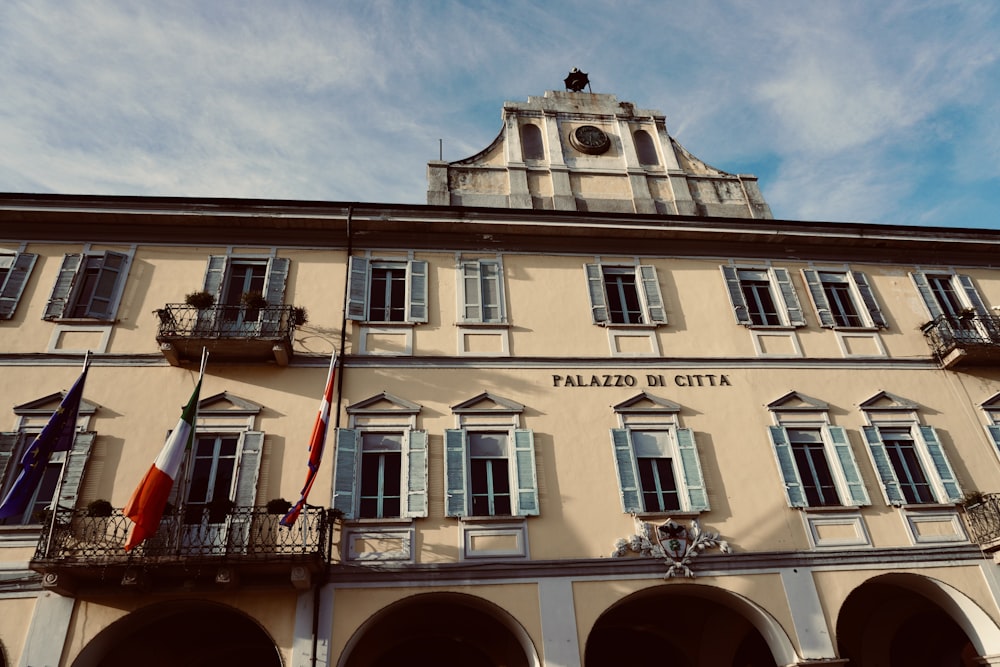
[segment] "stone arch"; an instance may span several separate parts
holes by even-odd
[[[538,126],[532,123],[526,123],[521,126],[521,140],[523,159],[528,160],[540,160],[544,159],[544,145],[541,130]]]
[[[386,607],[365,621],[348,642],[337,663],[338,667],[383,667],[396,664],[461,664],[467,667],[484,667],[503,664],[512,667],[541,667],[538,655],[526,630],[507,612],[493,603],[471,595],[458,593],[425,593],[406,598]]]
[[[956,664],[972,664],[976,658],[1000,655],[1000,628],[977,603],[953,586],[927,576],[910,573],[890,573],[870,578],[852,591],[845,600],[838,614],[836,627],[839,656],[864,664],[869,660],[903,660],[910,664],[921,664],[903,654],[916,654],[930,663],[940,653]],[[924,627],[932,627],[934,631],[923,633],[918,630]],[[920,637],[927,637],[927,642],[921,642]]]
[[[263,667],[282,667],[282,658],[269,634],[252,618],[231,606],[200,600],[176,600],[153,604],[134,611],[103,629],[91,640],[71,663],[72,667],[124,667],[142,663],[145,667],[168,667],[174,665],[185,665],[189,667],[233,667],[251,664]]]
[[[658,165],[660,163],[655,146],[651,137],[647,131],[642,129],[638,129],[633,134],[638,159],[640,164],[649,165]]]
[[[616,657],[610,653],[618,647],[634,649],[637,641],[653,649],[658,646],[671,653],[671,664],[688,666],[736,664],[758,666],[788,665],[798,663],[798,656],[784,628],[765,610],[745,597],[713,586],[684,583],[672,583],[642,590],[621,600],[605,611],[591,629],[585,648],[585,667],[602,667],[607,664],[620,664],[625,656],[623,652]]]

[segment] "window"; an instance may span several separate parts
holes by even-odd
[[[488,429],[478,430],[454,429],[445,431],[446,512],[448,516],[521,516],[538,515],[539,509],[536,476],[533,432],[525,429],[501,430]]]
[[[336,435],[337,449],[335,461],[333,506],[343,512],[346,519],[378,519],[427,517],[427,433],[418,430],[390,431],[359,429],[338,429]]]
[[[624,511],[628,513],[646,512],[657,513],[672,511],[696,512],[707,511],[709,507],[702,471],[693,432],[689,429],[670,427],[637,427],[611,429],[611,436]]]
[[[849,505],[862,506],[870,504],[846,431],[841,427],[824,424],[819,426],[795,425],[769,427],[769,434],[785,486],[788,503],[793,507],[815,507]]]
[[[427,262],[418,260],[384,261],[352,256],[350,260],[350,271],[348,313],[349,319],[372,322],[399,323],[427,322]]]
[[[658,165],[659,162],[655,146],[649,133],[641,129],[634,132],[634,141],[638,159],[640,164],[645,165]]]
[[[36,260],[37,256],[31,253],[19,253],[11,255],[0,255],[0,319],[10,319],[13,315]]]
[[[863,429],[874,465],[881,480],[887,502],[892,505],[930,503],[956,503],[962,500],[962,493],[953,470],[933,427],[899,424],[895,425],[868,425]]]
[[[540,160],[544,159],[544,147],[540,128],[536,125],[528,123],[521,126],[521,140],[523,156],[525,160]]]
[[[985,427],[987,434],[995,448],[995,452],[1000,456],[1000,392],[989,398],[982,404],[987,420]]]
[[[216,308],[200,317],[215,317],[214,324],[226,330],[244,330],[248,333],[254,333],[261,328],[264,332],[276,330],[280,326],[290,262],[287,258],[271,257],[239,257],[216,255],[209,258],[203,290],[215,296]],[[267,305],[262,308],[244,295],[259,295]]]
[[[814,303],[821,326],[831,328],[884,328],[888,325],[875,299],[866,277],[862,272],[803,270],[803,275]]]
[[[738,323],[749,327],[780,326],[796,327],[805,325],[803,314],[788,271],[782,268],[761,269],[739,268],[732,266],[721,266],[736,318]]]
[[[67,318],[86,318],[109,320],[114,318],[130,261],[129,254],[108,251],[94,254],[66,254],[43,317],[47,320]]]
[[[970,276],[960,274],[915,272],[910,274],[925,304],[932,320],[942,316],[955,319],[964,312],[971,310],[980,316],[989,316],[990,312],[978,292]]]
[[[499,260],[473,260],[460,262],[463,311],[461,317],[463,322],[502,323],[506,320],[503,293],[503,278],[502,267]]]
[[[656,325],[668,323],[655,267],[650,265],[624,266],[610,266],[598,264],[586,264],[585,269],[588,283],[594,323],[605,325],[611,324]]]

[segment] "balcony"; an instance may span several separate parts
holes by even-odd
[[[970,539],[981,546],[984,551],[995,551],[1000,549],[1000,494],[983,494],[974,501],[966,503],[964,507],[965,518],[970,534]]]
[[[970,313],[957,316],[941,315],[921,328],[934,353],[945,369],[967,366],[1000,365],[1000,317]]]
[[[277,523],[282,515],[269,513],[265,507],[237,507],[224,512],[214,509],[169,508],[162,518],[159,531],[129,552],[123,549],[132,523],[117,508],[108,516],[90,516],[87,510],[59,510],[55,521],[44,525],[30,568],[43,574],[43,587],[68,596],[81,588],[93,590],[112,587],[136,590],[202,587],[227,588],[243,584],[306,587],[328,568],[331,559],[334,516],[328,509],[306,506],[291,529]]]
[[[257,308],[238,305],[215,305],[204,308],[197,308],[191,305],[175,303],[155,311],[160,320],[156,339],[162,352],[171,365],[178,366],[186,362],[199,362],[203,348],[208,348],[213,360],[246,362],[275,361],[281,366],[286,366],[293,353],[293,336],[298,310],[293,306],[277,306],[267,305]]]

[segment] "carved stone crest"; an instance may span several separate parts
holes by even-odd
[[[669,566],[664,578],[669,579],[676,575],[694,579],[695,575],[690,566],[691,561],[706,549],[716,548],[725,553],[732,553],[730,546],[715,533],[702,530],[697,520],[693,520],[688,528],[670,519],[658,526],[635,517],[636,531],[632,537],[618,539],[611,557],[624,557],[630,552],[649,557],[663,558]]]

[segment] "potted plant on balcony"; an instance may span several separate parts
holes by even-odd
[[[292,321],[295,326],[304,326],[308,321],[308,313],[306,308],[301,306],[292,306]]]
[[[267,502],[266,507],[268,514],[279,514],[284,515],[290,510],[292,503],[282,498],[274,498]]]
[[[223,523],[232,512],[235,506],[234,502],[227,498],[217,498],[207,504],[208,514],[208,519],[210,523]]]
[[[260,291],[249,291],[241,294],[241,303],[248,309],[260,309],[266,307],[268,303],[263,295]]]
[[[113,512],[112,504],[107,500],[103,499],[98,499],[90,502],[87,506],[87,517],[110,517]]]
[[[189,293],[185,297],[185,303],[190,306],[192,306],[199,310],[203,310],[212,307],[215,302],[215,298],[213,294],[203,290]]]

